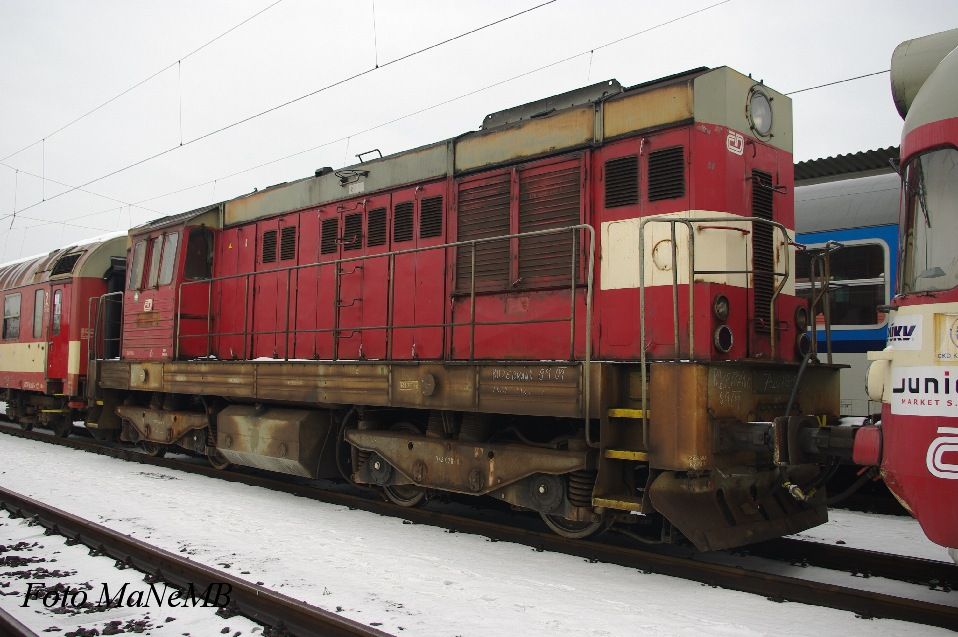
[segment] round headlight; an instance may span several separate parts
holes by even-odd
[[[713,314],[717,320],[724,322],[728,319],[729,311],[729,300],[723,295],[717,295],[713,301]]]
[[[807,308],[803,306],[799,306],[795,312],[795,322],[796,328],[799,333],[805,332],[807,330],[809,323],[809,317]]]
[[[773,118],[772,113],[771,101],[767,95],[760,90],[754,89],[750,92],[748,107],[748,118],[750,126],[759,136],[768,137],[772,129]]]
[[[721,325],[713,332],[713,343],[716,349],[723,353],[727,353],[732,349],[734,342],[733,334],[730,328],[726,325]]]

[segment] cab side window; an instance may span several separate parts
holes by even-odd
[[[143,272],[145,261],[147,244],[145,240],[139,240],[134,245],[128,284],[128,289],[133,290],[141,289],[142,286]]]

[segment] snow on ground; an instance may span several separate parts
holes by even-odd
[[[204,608],[202,600],[196,606],[174,599],[175,607],[158,607],[155,597],[150,598],[149,585],[143,581],[143,573],[130,569],[118,571],[112,558],[90,556],[88,547],[81,545],[67,546],[65,537],[44,535],[44,527],[30,524],[22,519],[13,519],[5,512],[0,512],[0,605],[22,623],[38,633],[69,634],[83,628],[105,634],[141,632],[159,636],[196,635],[226,635],[234,637],[262,634],[263,628],[243,617],[222,618],[215,614],[216,588],[210,598],[210,606]],[[128,605],[105,608],[101,603],[115,598],[120,591],[126,591],[119,597],[127,602],[145,600],[147,606],[139,607]],[[159,598],[168,600],[171,592],[160,583],[154,586]],[[198,592],[200,601],[205,590]]]
[[[947,562],[951,561],[947,549],[928,540],[917,521],[910,517],[874,514],[846,510],[832,509],[829,513],[829,520],[827,524],[809,529],[794,536],[800,539],[832,544],[846,544],[857,548]]]
[[[852,613],[791,603],[776,603],[759,596],[708,587],[698,583],[569,556],[535,551],[528,547],[444,530],[254,487],[143,465],[0,435],[0,485],[217,568],[222,569],[393,634],[459,636],[516,634],[533,635],[772,635],[777,637],[863,634],[894,637],[952,635],[949,631],[896,621],[857,619]],[[901,538],[894,548],[902,549],[907,540]],[[855,544],[849,528],[846,541]]]

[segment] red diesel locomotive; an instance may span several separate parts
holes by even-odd
[[[310,477],[337,476],[380,488],[392,501],[413,507],[433,492],[484,495],[539,514],[555,532],[581,538],[619,521],[657,542],[686,538],[703,550],[739,545],[808,528],[827,519],[822,489],[830,447],[849,444],[827,425],[839,415],[838,368],[808,360],[807,304],[795,296],[790,99],[728,68],[696,70],[629,88],[610,81],[489,115],[475,132],[275,187],[132,229],[125,290],[103,295],[96,304],[87,386],[88,428],[143,444],[155,454],[175,446],[208,456],[215,465],[239,464]],[[110,336],[122,313],[121,338]]]

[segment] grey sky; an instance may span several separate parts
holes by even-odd
[[[1,163],[0,174],[0,262],[25,256],[277,183],[311,175],[316,168],[354,163],[356,153],[379,147],[385,155],[477,128],[486,113],[613,77],[628,85],[699,66],[731,66],[785,92],[887,69],[892,51],[900,41],[958,26],[958,3],[951,1],[788,1],[732,0],[610,46],[595,48],[712,5],[716,0],[673,1],[563,0],[358,78],[85,187],[113,199],[76,191],[56,197],[70,186],[80,185],[285,101],[542,2],[538,0],[433,1],[375,0],[375,42],[372,0],[333,3],[316,0],[283,0],[257,17],[83,120]],[[37,140],[265,8],[276,0],[184,1],[0,0],[0,158]],[[794,95],[795,159],[800,160],[898,144],[901,123],[890,99],[887,73],[878,76]],[[567,61],[485,90],[478,90],[580,53]],[[374,130],[368,129],[449,100],[455,100]],[[251,171],[247,169],[308,149],[314,149]],[[174,196],[154,197],[188,187]]]

